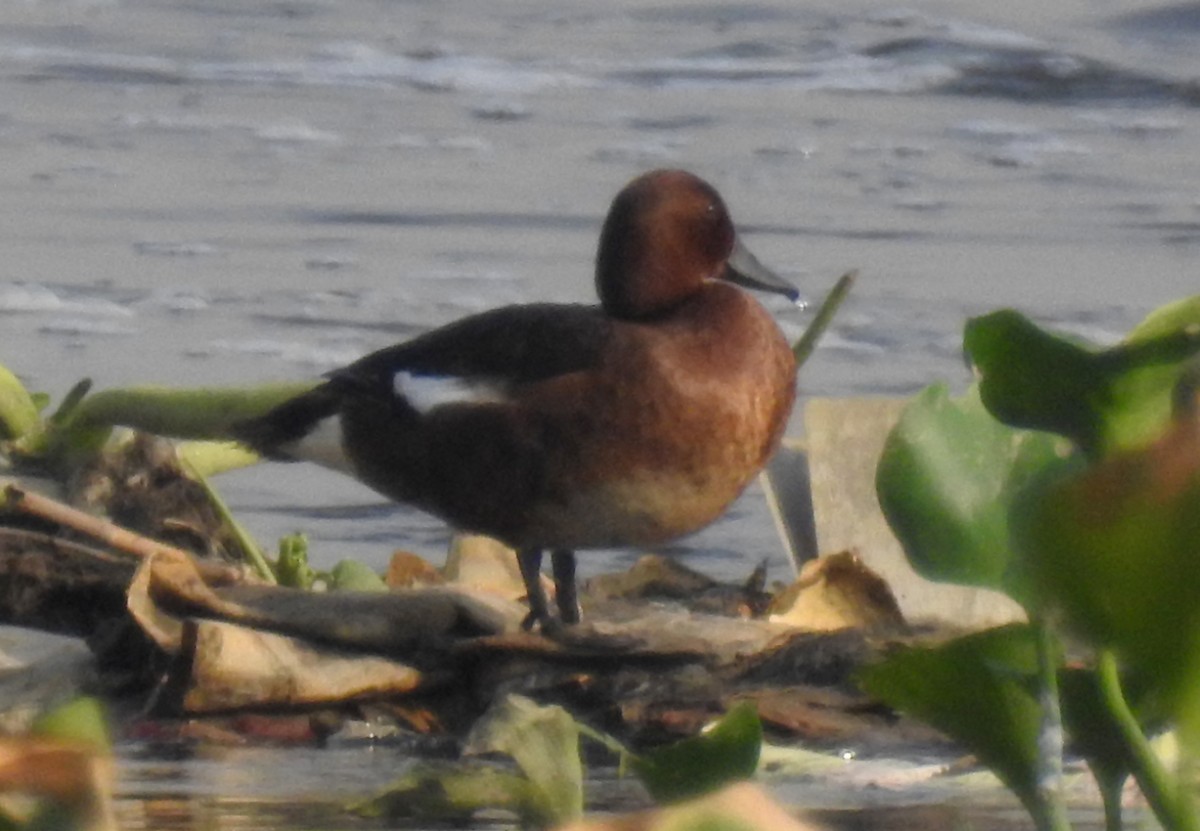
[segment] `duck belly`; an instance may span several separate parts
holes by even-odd
[[[726,483],[720,487],[698,482],[690,476],[657,472],[574,491],[560,498],[551,497],[531,509],[521,544],[540,547],[577,549],[650,546],[659,544],[696,531],[714,521],[743,490],[748,481]]]

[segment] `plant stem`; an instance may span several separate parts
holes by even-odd
[[[1034,629],[1037,634],[1038,690],[1042,713],[1042,722],[1038,737],[1037,790],[1038,809],[1035,820],[1042,831],[1067,831],[1071,828],[1067,814],[1063,792],[1063,756],[1064,736],[1058,680],[1060,648],[1056,638],[1048,625],[1040,621],[1034,621]]]
[[[1105,817],[1105,831],[1122,831],[1123,827],[1122,792],[1122,782],[1099,782]]]
[[[843,275],[827,295],[813,320],[799,340],[793,346],[797,371],[811,355],[815,349],[818,341],[832,320],[836,312],[848,293],[858,275],[857,269]]]
[[[262,550],[254,539],[236,519],[223,500],[205,477],[191,464],[185,460],[181,460],[189,475],[201,486],[217,514],[227,525],[242,549],[244,555],[260,578],[269,584],[274,585],[278,583],[275,573]]]
[[[1184,780],[1172,783],[1160,760],[1154,752],[1123,694],[1115,655],[1111,650],[1106,649],[1099,651],[1096,670],[1103,702],[1126,745],[1132,772],[1148,803],[1163,827],[1176,831],[1200,831],[1200,823],[1191,808],[1191,800],[1185,797],[1181,789],[1189,786]]]

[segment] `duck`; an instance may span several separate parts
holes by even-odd
[[[601,227],[595,262],[595,288],[600,304],[527,303],[476,313],[367,355],[327,374],[317,386],[231,428],[233,437],[269,460],[313,462],[348,474],[386,497],[427,511],[458,531],[488,535],[515,550],[530,607],[522,628],[549,630],[581,621],[575,578],[577,550],[653,547],[699,530],[716,520],[758,474],[779,445],[795,400],[796,368],[793,353],[772,314],[745,289],[777,293],[799,304],[799,289],[762,264],[741,242],[722,197],[713,186],[689,171],[661,168],[633,178],[616,196]],[[551,614],[541,576],[543,555],[549,551],[558,619]]]

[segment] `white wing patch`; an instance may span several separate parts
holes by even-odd
[[[500,399],[497,389],[487,384],[459,377],[448,376],[420,375],[401,370],[393,376],[393,389],[396,394],[406,400],[414,409],[423,414],[439,406],[454,403],[470,403]]]
[[[279,447],[281,451],[293,459],[312,462],[353,476],[354,470],[343,444],[343,432],[340,413],[320,420],[301,439]]]

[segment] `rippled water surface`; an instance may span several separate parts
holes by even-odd
[[[221,384],[310,377],[381,345],[486,307],[532,300],[588,301],[598,225],[613,194],[638,171],[664,165],[691,167],[721,188],[751,248],[816,297],[850,267],[862,271],[855,294],[802,377],[805,395],[905,395],[940,377],[961,385],[960,331],[964,316],[1007,305],[1101,342],[1112,341],[1154,306],[1197,290],[1196,257],[1200,249],[1200,5],[1128,0],[872,3],[545,2],[350,0],[19,0],[0,5],[0,233],[0,361],[56,397],[83,375],[103,386],[132,383]],[[223,477],[217,485],[264,540],[299,528],[310,532],[320,564],[353,555],[381,565],[396,546],[440,557],[447,533],[434,519],[388,505],[355,484],[311,468],[268,466]],[[787,574],[761,495],[752,489],[724,521],[680,545],[703,569],[734,577],[768,556],[778,577]],[[805,315],[767,298],[790,336],[802,331]],[[623,563],[629,555],[604,553],[582,563],[592,572]]]

